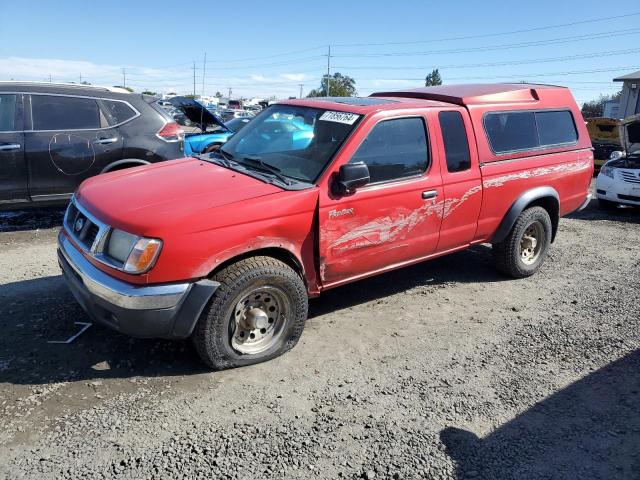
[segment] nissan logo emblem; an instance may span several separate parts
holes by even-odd
[[[84,226],[84,222],[85,223],[83,218],[78,218],[75,222],[74,227],[74,231],[76,232],[80,232]]]

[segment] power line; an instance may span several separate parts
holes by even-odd
[[[413,52],[397,52],[375,53],[350,53],[333,55],[336,57],[367,57],[371,58],[376,57],[422,56],[444,54],[467,53],[479,51],[491,51],[525,47],[550,45],[574,42],[584,40],[593,40],[618,36],[623,34],[632,35],[640,33],[640,28],[633,28],[614,32],[608,31],[574,36],[560,37],[544,40],[540,40],[508,44],[486,45],[488,46],[449,49]]]
[[[550,63],[558,61],[562,61],[582,59],[614,56],[640,52],[640,48],[595,52],[590,53],[558,57],[551,57],[526,60],[520,60],[497,62],[466,64],[437,65],[439,69],[477,68],[482,67],[521,65],[535,63]],[[333,68],[352,69],[360,69],[364,70],[368,69],[377,70],[425,70],[433,67],[433,65],[428,67],[408,66],[358,66],[348,67],[338,66]]]
[[[395,42],[356,43],[333,44],[334,46],[339,47],[351,46],[355,47],[362,46],[375,46],[398,45],[420,44],[427,43],[443,42],[484,38],[532,32],[553,29],[599,22],[631,17],[639,16],[640,12],[632,12],[630,13],[613,16],[596,18],[560,24],[549,25],[509,31],[481,34],[463,36],[439,38],[435,39],[413,41]]]

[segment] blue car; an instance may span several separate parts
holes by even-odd
[[[206,153],[211,151],[223,144],[234,134],[246,125],[253,117],[245,117],[235,118],[225,122],[219,117],[208,110],[198,102],[192,99],[184,97],[174,97],[168,100],[172,106],[184,114],[190,125],[198,127],[201,132],[188,132],[185,134],[184,147],[184,154],[187,156],[193,154]]]

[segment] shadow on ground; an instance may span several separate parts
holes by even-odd
[[[3,333],[0,337],[0,382],[16,384],[45,384],[63,381],[108,378],[126,378],[134,376],[164,376],[196,374],[206,371],[187,341],[179,342],[130,338],[98,325],[93,326],[71,344],[49,344],[48,340],[64,340],[80,330],[74,323],[89,321],[66,287],[61,276],[52,276],[0,285],[0,327]],[[506,280],[492,268],[489,247],[479,246],[472,249],[359,282],[327,292],[317,299],[311,301],[310,314],[311,318],[415,288],[436,286],[454,282],[479,283]]]
[[[456,463],[458,478],[471,478],[501,480],[514,479],[625,479],[640,478],[640,351],[635,351],[589,375],[538,403],[482,439],[471,432],[455,428],[445,428],[440,435],[448,453]]]
[[[23,231],[61,227],[66,207],[50,207],[48,208],[36,208],[29,210],[18,210],[0,211],[0,232]]]
[[[621,206],[611,210],[606,210],[598,206],[597,199],[592,199],[589,204],[584,210],[570,214],[566,218],[578,220],[591,221],[609,221],[622,222],[636,224],[640,224],[640,208]]]

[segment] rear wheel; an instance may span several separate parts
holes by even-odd
[[[212,279],[221,283],[201,315],[195,328],[192,339],[197,351],[205,363],[216,370],[238,367],[261,362],[277,357],[295,346],[302,333],[307,314],[308,300],[304,283],[298,274],[286,264],[272,257],[252,257],[233,264],[220,271]]]
[[[609,211],[616,210],[618,206],[619,205],[615,202],[608,200],[600,198],[598,198],[598,203],[599,207],[605,210]]]
[[[540,267],[547,255],[552,236],[552,224],[548,213],[544,208],[536,206],[522,212],[504,241],[493,245],[493,252],[496,265],[500,271],[515,278],[523,278],[534,274]]]

